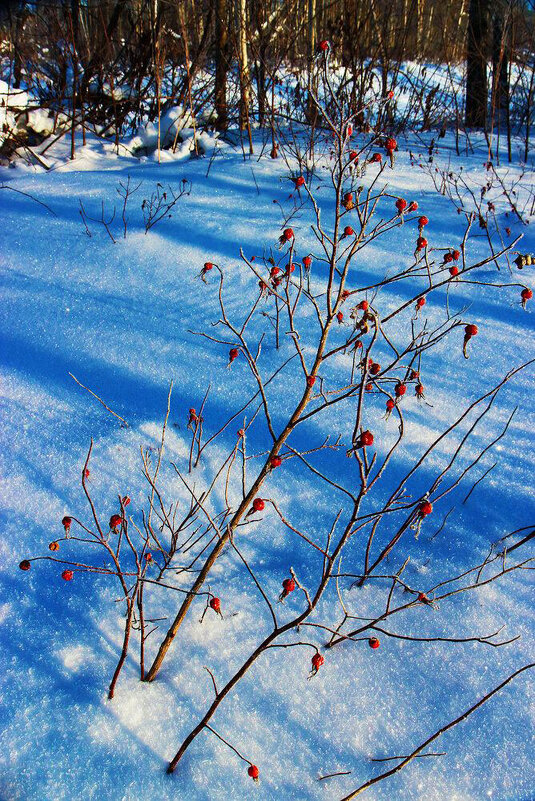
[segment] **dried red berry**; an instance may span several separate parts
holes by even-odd
[[[115,514],[110,517],[109,524],[110,529],[115,530],[122,524],[122,519],[121,515],[117,514]]]
[[[212,270],[214,265],[210,262],[205,262],[202,270],[202,274],[204,274],[207,272]]]
[[[428,244],[428,240],[424,237],[418,237],[416,245],[416,251],[418,252],[424,249]]]
[[[123,506],[126,506],[130,504],[131,502],[131,500],[129,496],[123,496],[121,500]],[[193,410],[190,410],[190,414],[191,412]]]
[[[280,456],[275,456],[271,458],[270,463],[271,468],[275,468],[279,467],[282,463],[282,460]]]
[[[283,589],[286,594],[288,594],[294,591],[295,589],[295,580],[292,578],[288,578],[284,580],[283,579],[282,585]]]
[[[294,232],[292,228],[288,228],[283,231],[283,232],[282,236],[285,241],[289,241],[294,238]]]
[[[324,664],[324,658],[320,653],[315,653],[311,659],[312,665],[312,671],[314,674],[318,672],[319,668]]]
[[[367,300],[363,300],[358,304],[357,309],[364,311],[367,311],[369,307],[369,304]]]
[[[358,153],[355,151],[350,151],[349,156],[350,161],[358,163]]]
[[[395,204],[396,208],[400,214],[407,208],[407,202],[406,200],[402,198],[398,198]]]
[[[340,325],[343,321],[343,318],[344,316],[342,312],[340,311],[339,311],[336,316],[338,322]]]
[[[330,45],[328,41],[326,40],[324,40],[319,43],[319,47],[321,51],[325,52],[328,50],[329,50]]]
[[[406,392],[407,388],[405,384],[401,382],[399,382],[395,387],[395,393],[396,397],[402,397]]]
[[[421,383],[417,383],[415,387],[415,394],[417,398],[423,398],[424,396],[424,387]]]
[[[453,260],[457,261],[458,259],[459,261],[460,255],[461,255],[459,250],[454,250],[452,253]]]
[[[309,270],[311,266],[312,260],[310,256],[305,256],[302,261],[304,267],[307,272]]]
[[[368,639],[369,648],[376,649],[380,647],[380,642],[378,638],[374,637]]]
[[[395,402],[392,399],[388,398],[386,402],[386,411],[389,413],[393,410],[395,406]]]
[[[450,252],[449,252],[444,255],[444,263],[449,263],[454,260],[453,258],[453,254]]]
[[[369,366],[369,370],[370,374],[375,376],[379,374],[381,370],[381,368],[380,364],[371,362],[373,363]]]
[[[521,297],[522,305],[523,308],[526,308],[527,301],[532,299],[533,295],[533,294],[532,290],[528,288],[524,288],[521,293]]]
[[[385,146],[385,150],[386,148],[387,152],[391,153],[395,151],[397,147],[397,142],[395,138],[391,137],[386,140]]]
[[[408,212],[412,212],[411,213],[417,210],[418,208],[418,203],[415,201],[411,201],[408,208]]]
[[[421,230],[424,227],[429,223],[429,219],[424,215],[425,216],[421,216],[418,220],[418,225]]]
[[[354,235],[354,231],[351,226],[346,226],[344,229],[344,235],[346,236],[350,236]]]
[[[237,358],[239,354],[239,350],[236,348],[231,348],[229,352],[229,364],[230,364]]]
[[[369,392],[373,390],[373,383],[369,382],[365,385],[365,391]]]
[[[50,551],[54,552],[58,551],[60,547],[58,542],[56,541],[50,542],[48,547]]]
[[[455,265],[453,265],[453,266],[449,268],[449,272],[452,277],[454,277],[458,275],[459,273],[459,268]]]
[[[359,439],[359,443],[358,447],[368,447],[373,445],[374,439],[374,435],[369,431],[367,430],[362,432]]]
[[[257,766],[252,764],[251,764],[249,768],[248,769],[248,774],[254,781],[258,781],[259,775],[259,770]],[[326,48],[321,48],[324,49],[328,49]]]
[[[430,603],[428,598],[425,593],[421,592],[420,591],[417,598],[418,602],[423,603]]]
[[[296,189],[305,185],[305,180],[303,176],[300,176],[292,180],[295,182]]]
[[[255,498],[253,501],[252,507],[255,512],[259,512],[263,511],[265,507],[265,503],[263,499],[259,498]]]
[[[19,564],[19,568],[24,571],[27,571],[31,569],[31,564],[29,560],[22,560]]]
[[[145,555],[145,559],[147,562],[151,562],[153,558],[151,553],[149,552],[148,551]]]
[[[308,375],[306,380],[307,386],[310,388],[315,385],[316,377],[312,375]]]
[[[73,571],[67,569],[62,572],[61,576],[63,580],[68,581],[72,580],[73,578]]]
[[[418,513],[420,517],[424,517],[432,513],[433,509],[433,505],[428,501],[424,501],[419,505],[418,509]]]
[[[418,298],[416,302],[416,308],[419,309],[423,307],[426,303],[426,298],[422,296],[423,297]]]
[[[370,161],[374,163],[380,163],[382,160],[382,155],[379,153],[374,153],[371,158]]]
[[[474,324],[469,324],[465,326],[465,336],[469,338],[478,334],[478,327]]]
[[[65,516],[62,520],[62,524],[67,532],[68,532],[72,524],[72,518],[68,516]]]

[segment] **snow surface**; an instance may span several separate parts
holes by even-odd
[[[0,798],[4,801],[103,799],[114,801],[260,799],[338,799],[386,767],[370,759],[407,753],[521,666],[533,660],[533,587],[529,572],[518,572],[475,592],[458,595],[435,611],[418,605],[385,627],[400,633],[462,637],[487,634],[506,624],[505,634],[522,639],[496,650],[482,644],[416,643],[382,637],[378,652],[362,641],[325,651],[325,666],[309,682],[310,649],[274,649],[265,654],[221,706],[211,724],[260,768],[261,784],[253,785],[242,762],[208,731],[197,738],[172,777],[165,774],[166,764],[213,698],[208,665],[221,686],[270,628],[265,606],[235,555],[228,551],[211,572],[210,587],[222,600],[224,619],[208,615],[199,624],[204,602],[195,603],[155,684],[139,683],[135,640],[112,702],[105,694],[121,648],[123,619],[118,587],[79,571],[72,582],[62,582],[57,564],[36,561],[28,574],[17,569],[20,559],[46,554],[49,541],[62,535],[61,518],[68,513],[90,521],[79,478],[91,437],[95,440],[89,483],[102,518],[116,511],[118,493],[133,498],[128,511],[138,523],[148,495],[141,473],[140,446],[158,448],[170,379],[175,381],[160,484],[168,499],[187,499],[169,462],[186,463],[188,450],[187,409],[198,405],[211,381],[204,428],[211,434],[253,386],[241,358],[227,371],[228,348],[192,335],[219,317],[215,279],[197,279],[204,261],[214,261],[225,270],[227,311],[237,315],[257,292],[257,281],[239,259],[240,246],[249,258],[275,246],[283,223],[279,204],[291,209],[289,172],[282,160],[243,158],[241,149],[207,140],[205,159],[191,159],[185,146],[162,162],[114,153],[113,145],[90,139],[71,164],[65,141],[46,153],[52,171],[20,166],[0,171],[0,181],[47,204],[55,215],[26,195],[0,190],[3,291],[1,345],[3,382],[2,413],[3,535],[0,541],[2,595],[0,607],[1,671]],[[473,476],[438,504],[436,518],[406,544],[408,583],[424,588],[483,559],[491,544],[513,529],[534,524],[533,457],[533,368],[508,383],[469,452],[485,446],[519,406],[507,436],[485,456]],[[531,676],[526,673],[433,746],[447,756],[418,760],[363,795],[371,800],[531,801],[534,797],[533,738],[535,716]],[[407,437],[391,468],[390,483],[457,411],[533,355],[533,312],[520,309],[519,290],[457,285],[450,288],[450,304],[481,329],[467,362],[461,356],[462,334],[444,343],[423,362],[428,405],[406,398]],[[458,247],[463,223],[420,166],[428,157],[420,138],[401,142],[395,171],[385,170],[391,192],[416,200],[430,219],[427,233],[432,247]],[[292,564],[306,585],[318,567],[306,548],[285,530],[273,511],[241,533],[240,547],[275,600]],[[272,474],[263,492],[314,538],[323,538],[341,501],[337,493],[323,490],[292,462]],[[363,252],[358,266],[375,276],[410,260],[417,229],[409,222]],[[180,200],[174,214],[145,235],[138,200],[151,194],[158,183],[177,189],[183,177],[192,182],[192,194]],[[302,448],[346,429],[351,410],[335,406],[329,418],[314,417],[290,443]],[[485,184],[484,147],[457,158],[450,135],[440,142],[436,164],[460,166],[475,184]],[[277,428],[302,390],[302,374],[292,365],[273,386]],[[355,615],[371,616],[385,601],[373,583],[351,590],[344,586],[344,600]],[[368,415],[382,454],[395,438],[396,424],[381,419],[385,401],[371,396]],[[496,192],[497,215],[526,253],[535,249],[532,227],[519,224]],[[309,205],[292,217],[299,257],[315,250]],[[117,187],[128,178],[143,183],[130,209],[127,238],[122,238]],[[206,457],[194,478],[199,487],[235,441],[236,422]],[[93,222],[87,238],[79,216],[79,199],[92,217],[119,208],[113,228],[116,244]],[[511,274],[502,258],[500,274],[491,264],[481,275],[486,280],[533,284],[533,268]],[[328,220],[335,210],[324,171],[311,182]],[[70,371],[130,423],[125,429],[68,376]],[[347,480],[347,463],[326,453],[314,463],[334,469],[337,480]],[[380,297],[384,314],[412,291],[398,285]],[[471,262],[488,254],[486,241],[478,228],[468,242]],[[163,594],[150,611],[156,617],[175,614],[177,597]],[[432,322],[442,318],[445,294],[430,298],[424,312]],[[324,378],[345,380],[350,357],[339,356]],[[267,439],[260,423],[249,436],[250,453],[265,451]],[[260,363],[267,374],[279,358],[268,336]],[[316,616],[338,623],[342,614],[333,605],[333,591]],[[453,448],[448,441],[430,460],[429,471],[441,467]],[[305,318],[303,346],[309,354],[315,320]],[[282,620],[300,608],[296,592],[279,612]],[[497,466],[462,505],[473,482],[495,461]],[[326,638],[310,629],[300,635],[321,646]],[[342,565],[360,569],[350,547]],[[352,772],[318,783],[319,776],[338,771]],[[314,279],[321,283],[321,264],[313,264]],[[514,554],[528,558],[532,543]],[[446,526],[432,537],[451,506]],[[422,154],[411,167],[409,151]],[[520,177],[518,166],[502,171]],[[522,179],[529,194],[530,171]],[[148,640],[153,650],[162,633]],[[256,330],[270,329],[262,318]]]

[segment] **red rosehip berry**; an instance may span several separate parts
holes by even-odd
[[[244,437],[245,435],[245,430],[243,429],[239,429],[237,432],[237,436],[240,438]]]
[[[363,300],[358,304],[357,309],[364,311],[367,311],[369,307],[369,304],[367,300]]]
[[[282,464],[282,460],[280,456],[273,456],[270,461],[270,465],[273,469],[278,467]]]
[[[288,578],[284,580],[283,579],[282,586],[284,591],[288,594],[294,591],[295,589],[295,580],[292,578]]]
[[[123,506],[126,506],[130,504],[131,502],[131,501],[130,497],[126,495],[127,496],[123,496],[121,500]]]
[[[397,210],[400,214],[407,208],[407,202],[406,200],[402,198],[398,198],[396,201],[395,205]]]
[[[318,671],[320,667],[324,664],[324,657],[319,653],[315,653],[311,659],[312,665],[312,675],[315,675]]]
[[[336,316],[338,322],[340,325],[343,321],[343,318],[344,316],[342,312],[340,311],[339,311]]]
[[[368,639],[368,644],[370,648],[375,649],[379,648],[380,646],[380,642],[378,638],[374,637]]]
[[[382,160],[382,155],[379,153],[374,153],[371,158],[370,161],[373,163],[380,163]]]
[[[459,260],[460,256],[461,255],[459,250],[453,250],[452,253],[453,260],[455,261]]]
[[[428,598],[425,593],[421,592],[420,591],[417,598],[418,602],[423,603],[430,603],[429,599]]]
[[[63,580],[67,581],[71,581],[73,578],[73,571],[67,569],[62,572],[61,576]]]
[[[31,564],[29,560],[22,560],[19,564],[19,568],[24,571],[27,571],[31,569]]]
[[[429,219],[425,216],[421,216],[418,220],[418,225],[421,230],[424,227],[429,223]]]
[[[381,365],[377,363],[372,362],[372,363],[369,368],[369,370],[370,374],[375,376],[379,374],[381,370]]]
[[[288,228],[283,231],[283,232],[282,236],[285,241],[289,241],[294,238],[294,232],[292,228]]]
[[[370,392],[373,390],[373,383],[369,382],[365,384],[365,391]]]
[[[359,447],[369,447],[373,445],[374,439],[374,435],[369,431],[367,430],[362,432],[360,436],[359,443]]]
[[[236,348],[231,348],[229,352],[229,360],[228,364],[230,365],[238,356],[240,351]]]
[[[410,376],[410,380],[414,380],[418,378],[419,378],[419,371],[417,370],[411,369]]]
[[[532,290],[528,288],[524,288],[521,292],[521,298],[522,308],[526,308],[527,301],[532,299],[533,295],[533,294]]]
[[[265,503],[263,499],[259,498],[255,498],[253,501],[252,507],[254,511],[255,512],[259,512],[263,511],[265,507]]]
[[[344,236],[350,236],[354,235],[354,231],[351,226],[346,226],[344,229]]]
[[[386,402],[386,411],[389,413],[393,410],[395,406],[395,402],[392,399],[388,398]]]
[[[212,599],[211,597],[209,604],[210,608],[214,610],[217,614],[221,614],[221,610],[220,599],[217,597],[213,597]]]
[[[279,274],[280,272],[280,268],[277,266],[273,266],[270,271],[270,277],[273,278]]]
[[[449,272],[452,277],[454,277],[458,275],[459,273],[459,268],[455,265],[453,265],[453,266],[449,268]]]
[[[145,559],[147,562],[151,562],[153,559],[152,554],[149,552],[148,551],[145,555]]]
[[[358,163],[358,153],[355,151],[350,151],[349,156],[350,161]]]
[[[411,212],[415,212],[418,208],[418,203],[415,201],[411,201],[408,208],[408,212],[413,213]]]
[[[316,379],[316,377],[312,375],[308,375],[306,380],[307,386],[310,388],[314,386]]]
[[[294,181],[296,188],[297,188],[301,187],[305,185],[305,179],[303,176],[299,176],[296,178],[292,180]]]
[[[122,517],[118,514],[115,514],[110,517],[109,524],[110,529],[115,530],[121,525],[123,521]]]
[[[389,154],[395,151],[397,147],[397,142],[395,138],[391,137],[386,140],[385,147],[385,148]]]
[[[444,255],[444,263],[449,263],[453,261],[454,260],[453,255],[451,252],[449,252]]]
[[[62,520],[62,525],[63,525],[66,532],[68,532],[69,531],[72,524],[72,518],[68,516],[65,516]]]
[[[395,389],[395,393],[396,397],[400,398],[401,397],[406,393],[407,388],[405,384],[400,382],[401,383],[396,384]]]
[[[252,764],[251,764],[249,768],[248,769],[248,774],[254,781],[258,782],[259,776],[259,770],[257,766]],[[321,48],[324,49],[328,49],[326,48]]]
[[[325,52],[329,50],[330,46],[329,42],[326,40],[324,40],[319,43],[319,47],[321,51]]]
[[[415,389],[415,393],[416,397],[420,399],[424,397],[424,387],[420,382],[416,384]]]
[[[391,90],[390,90],[387,95],[387,98],[390,100],[394,98],[394,92]]]
[[[432,513],[433,509],[433,505],[428,501],[424,501],[419,505],[418,510],[418,515],[422,518]]]
[[[465,326],[465,335],[469,338],[478,334],[478,329],[477,325],[473,324],[469,324]]]
[[[60,547],[58,542],[56,541],[52,541],[49,545],[48,547],[50,551],[55,552],[57,552],[58,551]]]
[[[310,256],[305,256],[302,261],[304,267],[306,271],[309,271],[311,266],[312,260]]]
[[[416,251],[419,252],[426,248],[428,244],[428,240],[424,237],[418,237],[416,245]]]
[[[201,271],[201,276],[203,276],[208,272],[212,270],[214,265],[210,262],[206,262],[203,267]]]
[[[426,303],[426,298],[422,296],[423,297],[418,298],[416,302],[416,308],[419,309],[423,307]]]

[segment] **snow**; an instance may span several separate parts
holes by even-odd
[[[183,141],[176,153],[163,150],[161,162],[132,156],[138,145],[154,144],[154,130],[146,130],[120,148],[91,137],[70,163],[68,142],[60,141],[46,153],[52,170],[23,166],[1,170],[0,180],[46,203],[55,215],[25,195],[2,189],[2,413],[3,535],[0,541],[3,598],[0,609],[2,728],[0,735],[0,798],[16,801],[95,799],[114,801],[265,799],[339,799],[386,766],[369,760],[407,753],[533,657],[532,574],[520,570],[477,591],[442,601],[439,610],[415,606],[385,624],[386,630],[422,636],[487,635],[506,623],[505,636],[522,638],[497,650],[480,643],[414,643],[381,636],[381,647],[373,652],[364,641],[324,651],[325,665],[309,682],[310,648],[273,649],[264,654],[218,709],[212,726],[260,768],[260,786],[254,786],[239,758],[208,731],[198,737],[172,777],[165,774],[166,764],[213,698],[210,668],[220,687],[268,631],[270,616],[236,554],[227,550],[210,575],[210,589],[222,599],[223,619],[209,613],[199,623],[205,600],[195,602],[156,683],[139,683],[136,635],[112,702],[105,696],[122,644],[123,619],[118,586],[77,571],[73,582],[62,582],[57,564],[36,561],[28,574],[17,569],[20,559],[48,554],[47,543],[63,535],[60,520],[66,513],[91,521],[79,481],[91,437],[94,442],[89,485],[102,519],[116,510],[118,495],[130,494],[129,514],[138,522],[149,492],[141,474],[140,446],[158,451],[170,380],[174,385],[160,482],[166,498],[187,504],[187,494],[169,463],[186,464],[189,450],[188,408],[198,407],[210,382],[204,429],[212,434],[253,387],[242,356],[227,371],[228,347],[194,336],[219,317],[215,275],[204,284],[197,276],[206,260],[225,270],[227,312],[237,316],[257,291],[257,280],[239,259],[240,246],[248,258],[275,247],[283,223],[279,204],[291,209],[289,172],[282,160],[244,158],[241,151],[204,134],[201,140],[207,158],[189,159],[193,132],[179,114],[168,120],[173,137],[182,119]],[[437,515],[405,544],[411,560],[403,576],[410,585],[428,587],[484,558],[491,544],[517,527],[533,525],[533,367],[506,385],[460,466],[498,434],[516,405],[519,409],[507,433],[456,491],[437,504]],[[447,756],[419,760],[363,795],[371,800],[529,801],[535,784],[532,754],[533,688],[527,672],[468,719],[432,745]],[[450,288],[449,303],[481,328],[467,362],[461,356],[462,334],[447,340],[423,362],[427,405],[406,397],[407,437],[388,475],[389,487],[458,411],[532,355],[533,313],[519,306],[519,290],[457,284]],[[271,509],[239,534],[238,545],[274,601],[291,565],[306,585],[317,575],[317,560]],[[422,165],[428,152],[411,137],[401,142],[395,170],[383,173],[392,193],[416,199],[430,220],[427,233],[433,247],[459,246],[463,222],[448,199],[438,194]],[[315,541],[322,542],[341,498],[334,490],[324,491],[292,462],[273,472],[264,492]],[[358,263],[372,277],[411,261],[416,224],[407,223],[364,251]],[[145,235],[140,206],[159,183],[177,189],[184,177],[193,183],[191,195],[180,200],[171,216]],[[457,157],[452,135],[438,143],[435,164],[464,166],[474,183],[487,181],[483,142],[474,153]],[[301,391],[302,377],[292,363],[271,386],[277,428]],[[384,605],[385,584],[352,588],[343,584],[343,599],[350,613],[368,618]],[[291,443],[306,448],[345,426],[350,409],[340,403],[328,418],[316,417]],[[243,415],[231,424],[192,476],[199,490],[234,444]],[[371,396],[366,418],[373,422],[379,454],[386,454],[398,431],[394,419],[383,421],[384,399]],[[533,230],[513,218],[497,189],[493,197],[501,226],[509,225],[524,253],[535,250]],[[299,256],[315,251],[309,205],[292,218]],[[80,198],[91,217],[118,207],[113,226],[116,245],[95,222],[86,237],[78,211]],[[143,183],[129,209],[127,237],[123,240],[117,187],[128,178]],[[480,276],[534,286],[532,269],[510,275],[503,259],[499,275],[491,263]],[[461,432],[435,451],[416,487],[446,463]],[[333,470],[336,481],[351,481],[346,459],[327,451],[315,463]],[[334,208],[324,169],[311,182],[328,221]],[[153,617],[175,614],[178,597],[154,592]],[[130,423],[126,429],[68,376],[70,372]],[[380,299],[385,313],[413,292],[398,283]],[[341,356],[322,374],[326,382],[346,380],[349,359]],[[342,615],[329,594],[314,619],[339,623]],[[266,451],[265,431],[259,422],[248,433],[250,454]],[[469,241],[470,262],[487,255],[487,243],[477,228]],[[431,324],[441,319],[445,294],[434,296],[424,310]],[[260,363],[266,374],[279,359],[268,334]],[[308,354],[317,329],[314,315],[306,317],[302,344]],[[350,573],[360,568],[356,538],[341,563]],[[531,173],[509,165],[502,170],[521,181],[527,199]],[[284,621],[301,607],[297,593],[276,611]],[[323,645],[326,636],[303,628],[299,637]],[[470,487],[494,461],[496,466],[463,504]],[[210,500],[209,511],[220,511],[224,496],[218,491]],[[311,271],[320,286],[325,268],[316,260]],[[409,325],[414,310],[408,309],[393,330]],[[162,634],[162,627],[148,640],[151,655]],[[352,771],[318,783],[319,775]],[[410,151],[423,156],[411,166]],[[433,536],[452,506],[445,527]],[[514,556],[531,555],[529,544]]]

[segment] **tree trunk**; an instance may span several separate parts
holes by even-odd
[[[215,98],[214,102],[216,115],[216,126],[217,130],[222,131],[226,130],[228,126],[228,113],[226,93],[227,89],[228,57],[228,37],[227,14],[227,0],[215,0],[215,65],[216,69],[215,82]]]
[[[467,61],[465,123],[468,128],[485,128],[487,117],[487,45],[489,22],[489,0],[470,0],[469,9],[466,61]]]

